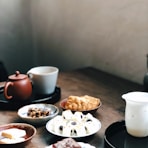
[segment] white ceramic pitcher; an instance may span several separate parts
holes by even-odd
[[[126,94],[122,95],[122,98],[126,101],[125,114],[125,121],[127,132],[131,135],[137,137],[144,137],[148,136],[148,93],[146,92],[140,92],[136,91],[134,92],[130,92]]]

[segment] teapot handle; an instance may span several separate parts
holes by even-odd
[[[9,86],[13,86],[13,83],[11,82],[7,82],[5,85],[4,90],[4,94],[5,98],[10,99],[12,99],[12,96],[9,96],[7,92],[8,92],[8,90]]]

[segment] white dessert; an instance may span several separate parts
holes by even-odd
[[[26,131],[22,129],[14,128],[9,128],[11,129],[2,130],[0,133],[1,133],[0,136],[0,144],[9,144],[18,143],[24,141],[25,141],[24,135],[25,137],[26,135]]]
[[[53,123],[53,131],[57,133],[60,133],[61,134],[64,126],[66,126],[66,122],[64,121],[66,121],[62,116],[58,115],[54,118]]]
[[[84,122],[93,121],[94,117],[93,118],[92,114],[89,113],[85,115],[84,116],[83,118]]]
[[[11,128],[9,129],[3,130],[1,134],[1,136],[5,137],[6,138],[13,139],[25,136],[26,135],[26,131],[21,129],[15,128]]]
[[[62,112],[62,117],[67,120],[71,120],[72,116],[73,118],[73,112],[72,114],[71,110],[66,110]]]
[[[0,144],[10,144],[22,142],[26,139],[24,138],[21,137],[21,138],[12,139],[8,138],[4,138],[0,140]]]
[[[93,132],[92,131],[96,128],[91,128],[95,126],[94,124],[93,126],[93,123],[89,121],[85,123],[84,126],[87,133]]]
[[[52,123],[53,131],[58,134],[62,134],[64,136],[84,136],[92,132],[93,129],[95,129],[95,126],[93,120],[94,117],[89,113],[85,115],[81,112],[76,112],[73,114],[70,110],[66,110],[65,112],[64,110],[61,116],[59,115],[54,118]]]
[[[74,113],[73,118],[73,119],[81,122],[84,117],[83,113],[78,111]]]

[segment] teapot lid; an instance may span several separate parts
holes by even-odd
[[[21,73],[18,71],[16,71],[15,74],[11,75],[8,77],[10,81],[11,80],[19,80],[27,78],[27,75],[23,74],[19,74]]]

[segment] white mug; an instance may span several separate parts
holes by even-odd
[[[27,73],[32,82],[33,88],[35,92],[35,93],[40,94],[52,94],[55,90],[56,85],[58,76],[59,69],[57,67],[47,66],[38,66],[40,67],[35,67],[29,70]]]

